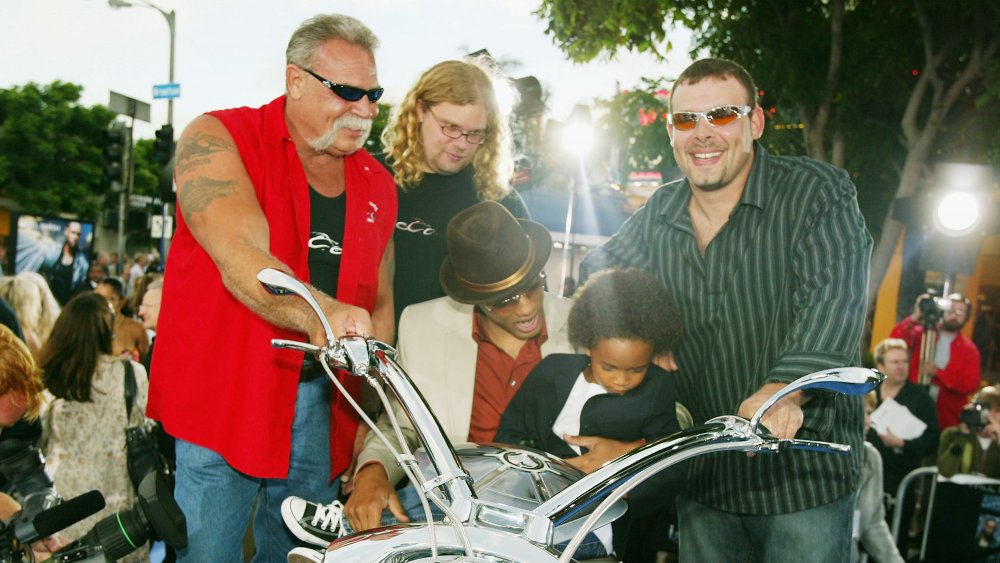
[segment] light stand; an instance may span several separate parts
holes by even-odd
[[[572,227],[576,194],[577,189],[587,190],[589,186],[585,158],[590,150],[593,138],[593,128],[591,121],[589,107],[584,105],[576,105],[572,111],[569,119],[563,130],[563,145],[566,151],[575,155],[577,159],[578,173],[570,183],[569,189],[563,246],[563,251],[559,290],[559,294],[564,297],[571,297],[564,294],[567,279],[571,274],[570,256],[573,236]]]

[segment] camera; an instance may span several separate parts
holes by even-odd
[[[972,433],[978,432],[987,426],[990,421],[988,415],[990,409],[989,405],[978,403],[975,403],[965,406],[960,413],[960,421],[966,425]]]
[[[58,531],[95,513],[104,507],[103,497],[95,490],[65,502],[57,495],[54,485],[44,466],[44,457],[36,446],[24,440],[7,440],[0,443],[0,471],[12,483],[23,508],[6,524],[0,523],[0,563],[22,561],[22,547]],[[187,541],[185,518],[173,497],[168,476],[158,471],[149,471],[142,479],[137,490],[139,498],[130,508],[104,518],[82,537],[64,548],[48,562],[71,562],[114,561],[132,552],[150,539],[160,539],[177,549],[185,548]]]
[[[928,293],[920,298],[917,305],[920,313],[920,323],[926,327],[931,329],[935,328],[940,320],[943,313],[950,308],[950,301],[936,297],[933,292],[929,290]]]
[[[0,470],[19,498],[22,508],[22,513],[36,514],[57,504],[60,500],[57,494],[51,477],[47,472],[44,465],[44,458],[39,449],[30,442],[18,439],[11,439],[0,442]]]
[[[187,545],[186,522],[183,514],[174,500],[170,485],[164,473],[154,471],[146,474],[137,490],[140,499],[131,507],[103,519],[77,541],[71,543],[47,561],[51,563],[92,562],[115,561],[134,551],[151,539],[158,539],[176,549],[183,549]]]

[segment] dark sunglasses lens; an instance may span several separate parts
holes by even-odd
[[[379,100],[384,92],[384,88],[378,88],[368,91],[356,87],[337,84],[333,84],[332,89],[337,95],[347,101],[353,102],[361,99],[366,96],[373,103]]]
[[[353,102],[359,100],[365,96],[366,92],[359,88],[338,84],[334,84],[331,88],[338,96],[347,101]]]
[[[671,123],[676,129],[684,131],[691,130],[695,128],[698,118],[698,114],[683,112],[671,114]]]
[[[739,108],[731,106],[713,108],[705,115],[711,124],[719,126],[728,124],[734,121],[740,117]]]

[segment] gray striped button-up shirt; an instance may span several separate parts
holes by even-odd
[[[728,222],[708,246],[703,257],[698,249],[688,208],[692,192],[685,179],[659,188],[606,245],[589,253],[582,266],[585,273],[612,266],[642,268],[656,275],[674,295],[684,315],[685,337],[677,352],[679,400],[690,409],[696,423],[721,415],[737,413],[740,403],[768,382],[789,382],[812,371],[860,364],[859,341],[865,320],[867,278],[872,241],[858,207],[855,187],[845,171],[808,158],[771,156],[757,143],[748,183]],[[687,494],[698,502],[729,512],[764,515],[793,512],[825,504],[854,491],[858,486],[863,437],[863,415],[860,399],[818,391],[804,407],[804,422],[796,437],[849,444],[853,452],[848,456],[793,450],[774,455],[716,454],[695,459],[690,464]]]

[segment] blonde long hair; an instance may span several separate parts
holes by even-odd
[[[382,138],[388,160],[392,166],[397,184],[404,191],[419,183],[423,177],[422,167],[426,158],[420,127],[418,102],[429,108],[442,103],[457,105],[481,104],[487,111],[487,127],[486,140],[478,149],[472,162],[476,192],[480,200],[498,200],[507,196],[511,189],[509,181],[513,172],[513,161],[511,153],[511,137],[505,116],[501,114],[490,75],[483,64],[475,61],[452,60],[439,63],[427,70],[405,96],[383,132]]]
[[[23,272],[13,276],[0,277],[0,296],[9,303],[15,312],[26,338],[36,338],[38,343],[32,342],[30,346],[35,355],[46,342],[60,313],[60,307],[44,278],[40,274],[33,272]]]

